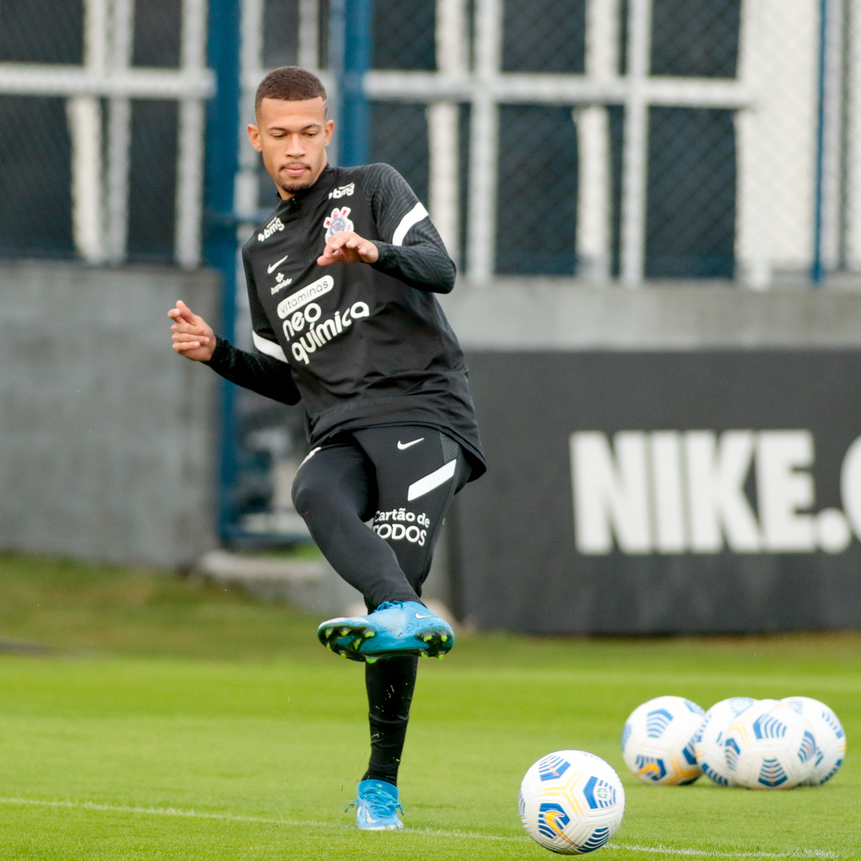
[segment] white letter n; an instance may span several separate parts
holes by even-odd
[[[614,532],[620,550],[629,554],[651,553],[653,548],[650,528],[646,433],[637,431],[619,432],[614,437],[612,450],[605,433],[593,432],[575,432],[570,438],[575,537],[579,553],[593,555],[607,554],[612,551]]]

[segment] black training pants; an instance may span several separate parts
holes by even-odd
[[[375,426],[343,433],[311,452],[299,468],[293,486],[293,501],[319,548],[336,571],[363,594],[369,611],[387,601],[418,601],[428,571],[439,530],[453,498],[469,477],[469,466],[458,443],[437,430],[423,425]]]

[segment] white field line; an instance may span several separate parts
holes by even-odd
[[[625,850],[647,854],[666,855],[677,857],[726,859],[838,859],[839,855],[833,852],[820,850],[798,850],[790,853],[768,852],[752,852],[726,853],[706,850],[684,849],[661,846],[648,847],[644,846],[623,844],[613,842],[608,844],[604,847],[610,849]]]
[[[352,824],[295,820],[224,813],[209,813],[188,809],[127,806],[68,800],[47,800],[0,797],[0,805],[37,806],[95,811],[211,820],[311,828],[352,829]],[[694,858],[731,859],[838,859],[839,855],[833,852],[818,850],[799,850],[791,853],[759,852],[725,853],[705,850],[683,849],[661,846],[645,846],[624,844],[613,842],[606,845],[606,849],[655,855]],[[444,837],[502,842],[531,843],[529,836],[489,835],[466,831],[423,828],[409,828],[407,833]]]

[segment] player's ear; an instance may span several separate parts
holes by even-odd
[[[258,152],[262,152],[262,142],[259,127],[253,124],[249,124],[247,127],[247,134],[252,145]]]
[[[328,120],[324,125],[324,146],[328,146],[331,140],[334,127],[334,120]]]

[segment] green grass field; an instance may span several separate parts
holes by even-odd
[[[595,856],[620,861],[669,858],[861,858],[861,770],[853,742],[861,736],[861,634],[837,634],[708,639],[537,639],[497,635],[463,635],[446,661],[423,661],[400,781],[407,831],[359,834],[345,810],[368,755],[362,668],[325,652],[313,637],[318,620],[282,606],[262,604],[222,588],[140,572],[0,556],[0,859],[171,859],[385,861],[400,859],[537,859],[554,857],[525,836],[516,811],[517,788],[526,768],[544,753],[563,748],[587,749],[607,759],[619,772],[627,793],[626,817],[616,838]],[[834,707],[848,733],[849,755],[839,774],[825,787],[771,793],[717,789],[703,779],[690,787],[649,787],[632,778],[622,762],[618,741],[625,718],[638,703],[661,694],[685,695],[706,707],[727,696],[780,697],[802,693]]]

